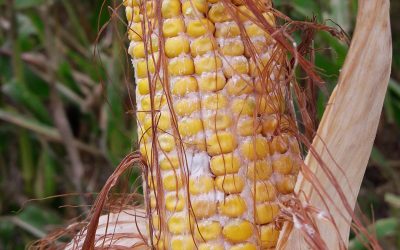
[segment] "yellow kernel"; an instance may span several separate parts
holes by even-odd
[[[185,57],[181,58],[176,58],[169,60],[168,67],[168,73],[172,76],[179,76],[190,75],[194,73],[194,67],[193,60],[189,57]]]
[[[251,189],[251,191],[256,201],[259,202],[271,201],[275,199],[276,197],[276,193],[275,186],[269,182],[265,181],[261,181],[263,182],[257,182],[255,185],[255,189],[253,184],[252,186]]]
[[[279,236],[280,232],[277,230],[275,228],[273,224],[268,224],[270,225],[261,226],[260,232],[261,244],[262,248],[264,249],[268,249],[273,248],[276,246]]]
[[[212,156],[216,155],[221,154],[229,153],[236,149],[237,145],[237,141],[235,137],[232,133],[228,132],[218,132],[218,133],[211,135],[207,140],[207,152]]]
[[[204,75],[201,75],[198,79],[199,89],[202,91],[218,91],[224,88],[226,81],[225,76],[222,74],[208,74]]]
[[[177,174],[170,174],[172,175],[168,175],[163,178],[163,185],[165,190],[170,191],[175,191],[181,188],[182,186],[182,181],[180,176],[177,176]]]
[[[190,232],[193,227],[194,221],[194,219],[186,214],[185,214],[179,213],[181,214],[174,214],[169,218],[167,223],[169,231],[174,234],[180,234],[188,232]]]
[[[240,161],[238,157],[238,156],[231,154],[225,154],[221,155],[218,155],[211,158],[210,165],[211,170],[214,175],[219,176],[225,175],[228,174],[233,174],[238,173],[240,166]]]
[[[124,0],[123,3],[124,6],[128,6],[132,7],[135,6],[139,6],[139,0]]]
[[[216,212],[217,208],[217,204],[215,201],[201,200],[197,200],[195,201],[191,201],[191,207],[196,218],[198,219],[207,218],[213,216]]]
[[[129,23],[134,22],[140,22],[140,17],[139,8],[137,7],[126,7],[125,10],[126,14],[126,18]]]
[[[262,95],[264,96],[259,96],[257,99],[257,110],[259,114],[266,114],[283,113],[285,109],[285,104],[284,97],[276,95],[268,96]]]
[[[244,199],[241,196],[237,195],[229,195],[228,197],[223,200],[225,201],[220,202],[219,207],[218,205],[219,213],[220,213],[225,216],[236,218],[242,216],[242,215],[247,209],[246,203]]]
[[[129,40],[138,41],[142,41],[143,32],[141,23],[131,23],[131,24],[128,29],[128,36]]]
[[[178,122],[178,128],[179,132],[182,137],[192,136],[198,134],[198,133],[203,131],[203,124],[201,119],[199,118],[186,118],[188,119],[183,119],[179,121]]]
[[[280,193],[285,194],[293,193],[296,181],[296,177],[291,175],[287,175],[281,176],[283,175],[277,175],[276,186],[276,188]]]
[[[228,249],[230,250],[255,250],[257,249],[255,245],[251,243],[243,243],[245,244],[240,244],[232,246],[232,247]]]
[[[153,229],[159,230],[160,228],[161,220],[158,214],[154,213],[152,216],[152,223]]]
[[[150,93],[150,88],[148,78],[144,78],[142,79],[137,79],[137,88],[139,92],[141,95],[145,95]]]
[[[231,109],[234,114],[240,116],[249,116],[253,117],[255,111],[256,105],[255,101],[251,98],[239,99],[235,98],[232,102]]]
[[[228,21],[232,19],[230,16],[229,12],[226,9],[223,3],[220,3],[213,5],[210,9],[208,13],[208,17],[211,21],[215,23],[219,23]]]
[[[162,1],[161,12],[163,17],[165,18],[169,18],[179,16],[181,13],[181,4],[179,0],[164,0]]]
[[[202,13],[206,13],[208,9],[208,5],[206,0],[190,0],[185,2],[184,2],[182,6],[182,10],[184,14],[184,15],[195,16],[195,11],[197,11],[197,14]]]
[[[288,155],[282,155],[272,161],[273,171],[281,174],[290,174],[293,168],[293,163],[292,158]]]
[[[243,5],[238,7],[238,15],[241,21],[243,22],[247,21],[251,19],[254,19],[255,17],[253,13],[246,5]]]
[[[171,241],[171,250],[195,250],[196,248],[196,246],[192,236],[190,235],[178,235],[176,236],[172,236]]]
[[[209,110],[218,110],[222,109],[226,107],[228,103],[228,100],[224,95],[220,94],[212,94],[205,96],[202,101],[202,107]]]
[[[150,207],[154,209],[155,207],[156,209],[157,203],[157,202],[154,192],[151,192],[150,195]]]
[[[214,24],[209,20],[205,18],[201,18],[203,19],[198,19],[192,20],[188,23],[187,28],[187,34],[192,37],[198,37],[208,33],[213,34],[215,29]]]
[[[262,121],[262,134],[265,136],[269,135],[274,133],[278,125],[278,121],[276,117],[277,116],[271,115],[264,117]]]
[[[240,40],[231,40],[233,41],[228,41],[221,44],[221,51],[223,55],[228,56],[240,56],[244,54],[244,45],[242,41]]]
[[[155,234],[154,234],[152,238],[153,238],[153,243],[156,249],[159,250],[163,250],[165,249],[165,245],[164,240],[165,242],[165,236],[163,235],[159,232]]]
[[[202,243],[198,245],[198,250],[224,250],[224,249],[223,245],[216,243]]]
[[[162,151],[167,152],[169,152],[175,149],[175,140],[174,136],[170,134],[165,133],[158,136],[158,142],[160,147]]]
[[[225,75],[227,78],[231,78],[233,75],[237,75],[248,74],[249,70],[249,65],[246,57],[242,56],[238,56],[240,57],[235,57],[228,61],[224,61],[223,71]]]
[[[232,123],[232,120],[231,115],[230,115],[218,113],[216,114],[205,117],[203,122],[206,129],[217,131],[218,130],[223,130],[230,127]]]
[[[183,77],[179,77],[179,79],[174,82],[171,92],[172,92],[172,94],[179,96],[183,96],[188,93],[195,92],[198,90],[198,86],[197,82],[195,78],[190,76],[187,76]]]
[[[156,177],[151,175],[152,174],[149,174],[147,180],[148,185],[150,188],[151,189],[156,189],[158,186],[157,178]]]
[[[256,24],[252,23],[251,24],[245,25],[245,29],[248,36],[250,37],[265,36],[266,32],[260,27]]]
[[[145,144],[141,143],[140,146],[140,151],[143,157],[144,157],[149,163],[152,157],[152,145],[151,143],[147,143]]]
[[[153,104],[155,109],[159,109],[166,104],[166,96],[164,95],[157,95],[154,97]],[[151,107],[151,99],[150,95],[147,95],[142,98],[141,103],[142,109],[147,111],[152,110]]]
[[[218,190],[228,194],[232,194],[239,193],[243,190],[245,184],[244,179],[237,174],[228,174],[230,175],[219,176],[215,178],[216,187]]]
[[[253,160],[259,159],[263,159],[269,155],[269,147],[268,142],[265,138],[261,137],[255,137],[257,138],[253,138],[250,140],[246,141],[242,144],[240,148],[243,155],[244,156],[248,159]]]
[[[139,60],[136,65],[136,73],[138,78],[143,78],[148,76],[148,72],[149,73],[151,74],[155,72],[155,65],[158,60],[158,56],[153,57],[155,58],[150,57],[149,60]]]
[[[191,195],[195,195],[204,194],[214,190],[214,181],[212,177],[208,176],[202,176],[200,177],[194,177],[196,178],[191,177],[189,180],[189,191]]]
[[[272,222],[277,215],[278,215],[280,210],[278,205],[274,203],[263,203],[256,205],[256,216],[255,220],[257,224],[266,224]]]
[[[237,131],[239,135],[244,136],[249,136],[260,133],[262,129],[262,127],[259,120],[257,119],[249,118],[247,117],[243,119],[239,119],[239,121],[237,125]]]
[[[182,36],[179,36],[175,37],[167,38],[165,42],[165,50],[167,57],[171,58],[179,56],[180,54],[184,54],[188,53],[190,49],[189,40],[186,38]]]
[[[226,85],[227,92],[231,95],[237,95],[235,96],[246,95],[252,93],[253,93],[254,87],[253,89],[253,84],[250,78],[234,77],[229,79]]]
[[[216,28],[215,37],[220,38],[229,38],[236,37],[240,35],[240,31],[239,26],[235,23],[233,22],[228,24],[222,25],[220,25]]]
[[[209,37],[201,37],[197,38],[191,42],[190,47],[192,56],[195,57],[199,55],[202,55],[210,51],[214,51],[217,47],[216,43],[215,43],[214,39],[213,39]]]
[[[222,62],[220,58],[216,55],[214,56],[203,56],[199,58],[196,58],[194,63],[195,67],[195,73],[199,75],[203,73],[204,72],[214,72],[218,71],[218,69],[222,67]]]
[[[250,60],[250,75],[254,77],[259,76],[265,69],[265,67],[268,63],[270,59],[270,55],[268,54],[264,54],[264,55],[258,58],[256,62],[255,63],[252,57]]]
[[[262,160],[260,161],[250,162],[247,166],[247,177],[252,180],[259,180],[257,181],[265,180],[269,179],[271,176],[273,171],[272,170],[271,164],[266,160]]]
[[[171,117],[169,113],[170,112],[162,111],[161,112],[156,114],[155,116],[155,120],[156,124],[155,124],[158,129],[164,132],[164,131],[168,130],[171,126]]]
[[[190,98],[186,98],[184,99],[183,99],[176,101],[174,105],[174,109],[177,114],[181,116],[189,115],[200,110],[200,101],[197,99],[192,99],[194,98],[188,99]]]
[[[229,222],[227,225],[224,226],[223,230],[223,234],[226,239],[233,243],[238,243],[246,241],[249,238],[253,235],[253,225],[249,222],[245,220],[237,220]]]
[[[289,148],[289,144],[288,137],[284,135],[280,135],[282,136],[275,136],[270,143],[271,154],[272,153],[278,153],[283,154],[287,152]]]
[[[180,18],[173,18],[169,19],[166,19],[163,23],[163,33],[165,37],[174,37],[181,33],[183,33],[185,30],[185,26],[184,21]]]
[[[208,241],[216,239],[221,235],[222,229],[222,228],[219,222],[215,221],[205,221],[207,222],[202,222],[197,224],[195,227],[195,238],[198,240],[203,241]]]
[[[165,202],[167,210],[171,212],[178,212],[183,210],[185,202],[184,203],[184,198],[182,194],[178,194],[177,192],[171,192],[166,195]]]
[[[161,170],[167,170],[178,169],[179,165],[179,159],[177,155],[169,155],[163,159],[159,162]]]

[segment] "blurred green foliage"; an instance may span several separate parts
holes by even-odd
[[[123,17],[123,12],[118,9],[119,1],[104,1],[88,0],[0,0],[0,245],[0,249],[23,249],[29,243],[84,212],[86,208],[59,207],[65,205],[83,205],[93,203],[94,196],[89,194],[97,192],[118,163],[126,154],[135,148],[136,134],[130,94],[134,93],[133,78],[129,60],[126,55],[126,43],[123,23],[117,18],[110,19],[113,8]],[[359,198],[360,210],[378,223],[370,228],[380,239],[385,249],[400,249],[399,230],[400,208],[398,180],[400,164],[400,56],[400,19],[393,14],[394,54],[393,76],[390,83],[378,136],[371,160]],[[315,16],[318,21],[334,26],[333,20],[351,35],[355,22],[357,1],[322,0],[275,0],[276,7],[294,19],[301,20]],[[328,91],[333,89],[347,52],[347,46],[325,33],[321,32],[316,35],[315,45],[316,51],[315,62],[325,80]],[[321,118],[328,96],[324,93],[319,93],[317,101],[317,117]],[[353,238],[350,249],[364,249],[359,241]],[[400,12],[400,2],[392,0],[392,13]],[[67,128],[60,126],[59,119],[68,121]],[[72,160],[73,154],[77,152],[78,159]],[[72,134],[72,142],[65,139]],[[64,196],[51,197],[59,194],[71,194]],[[100,30],[109,20],[110,22],[104,29]],[[75,168],[76,161],[82,169]]]

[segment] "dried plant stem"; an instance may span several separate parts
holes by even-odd
[[[297,182],[296,191],[303,200],[307,200],[308,205],[324,210],[328,209],[334,219],[341,237],[335,237],[337,231],[332,225],[316,220],[321,234],[329,249],[338,249],[342,242],[345,248],[348,244],[348,238],[353,214],[352,214],[376,134],[377,129],[390,74],[392,54],[392,47],[389,14],[389,0],[370,1],[360,0],[357,25],[351,46],[337,86],[331,97],[305,163],[313,172],[315,178],[322,184],[321,188],[329,198],[323,202],[315,188],[302,173]],[[300,232],[294,229],[290,235],[287,242],[280,242],[281,246],[286,245],[286,249],[307,249],[306,244],[301,244],[304,240]],[[333,186],[332,178],[328,176],[321,166],[322,161],[337,182]],[[286,231],[294,227],[286,225]],[[336,187],[340,186],[340,192]]]

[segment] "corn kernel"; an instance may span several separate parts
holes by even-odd
[[[212,216],[216,213],[217,207],[217,205],[215,201],[201,200],[197,200],[195,201],[191,201],[191,207],[196,218],[198,219],[207,218]]]
[[[153,229],[160,230],[160,226],[161,222],[160,216],[157,214],[155,212],[152,216],[152,223]]]
[[[247,118],[243,119],[239,119],[239,121],[237,125],[237,131],[239,135],[244,136],[249,136],[260,133],[262,129],[262,127],[259,120],[257,119],[252,119]]]
[[[223,55],[228,56],[240,56],[244,54],[244,45],[242,41],[240,40],[235,40],[237,39],[229,41],[229,40],[221,44],[221,51]]]
[[[247,177],[253,181],[258,180],[258,181],[265,180],[269,179],[271,176],[273,171],[272,170],[271,164],[266,160],[262,160],[260,161],[250,162],[247,166]]]
[[[185,54],[189,52],[190,48],[189,40],[186,38],[182,36],[179,36],[175,37],[167,38],[165,42],[165,50],[167,57],[171,58],[179,56],[181,54]]]
[[[183,119],[179,121],[178,122],[178,128],[179,132],[182,137],[186,137],[195,135],[200,132],[203,131],[203,124],[201,119],[199,118],[186,118],[188,119]]]
[[[179,235],[177,236],[173,236],[171,239],[171,250],[195,250],[196,248],[195,241],[194,243],[193,238],[191,235],[187,235],[181,236],[183,235]]]
[[[263,95],[264,96],[258,96],[257,101],[257,110],[259,114],[266,114],[283,113],[285,109],[285,102],[283,97],[275,95],[271,96],[267,96]]]
[[[224,73],[227,78],[231,78],[233,75],[237,75],[248,74],[249,70],[249,66],[247,58],[243,56],[239,56],[237,57],[233,57],[232,60],[227,61],[227,60],[224,61],[223,70]]]
[[[161,160],[159,164],[160,164],[160,168],[163,170],[167,170],[178,169],[179,165],[179,159],[177,155],[168,155],[168,156]]]
[[[214,24],[209,20],[205,18],[201,19],[199,19],[191,20],[187,25],[187,34],[192,37],[198,37],[208,33],[213,34],[215,29]]]
[[[160,147],[162,151],[167,152],[169,152],[175,149],[175,140],[174,136],[170,134],[165,133],[158,136],[158,142]]]
[[[232,102],[231,109],[234,114],[240,116],[251,116],[251,118],[254,114],[256,106],[255,100],[251,98],[239,99],[235,98]]]
[[[256,137],[242,143],[241,148],[240,146],[241,152],[246,158],[251,160],[262,159],[269,155],[269,148],[268,143],[266,139],[262,137]]]
[[[131,23],[128,30],[128,36],[129,40],[138,41],[142,41],[143,32],[142,28],[141,23]]]
[[[269,135],[274,133],[278,125],[278,120],[275,115],[271,115],[264,117],[262,123],[262,134],[265,136]]]
[[[257,182],[255,185],[255,190],[253,185],[252,184],[251,191],[255,200],[258,202],[272,201],[273,200],[277,197],[276,196],[275,186],[269,182],[265,181],[261,181],[263,182]]]
[[[187,99],[185,98],[186,99],[177,100],[174,105],[174,109],[177,114],[181,116],[189,115],[200,110],[200,102],[198,99],[188,98]]]
[[[211,170],[214,175],[219,176],[225,175],[228,174],[233,174],[238,173],[240,166],[240,161],[238,157],[238,156],[231,154],[226,154],[222,155],[218,155],[211,158],[210,165]]]
[[[167,131],[171,126],[171,117],[169,113],[170,112],[161,111],[161,112],[156,114],[155,117],[156,124],[155,124],[157,128],[158,129],[162,131]]]
[[[188,232],[190,232],[193,227],[194,223],[194,219],[189,216],[186,214],[181,213],[177,214],[178,213],[174,214],[169,218],[167,223],[169,231],[174,234],[180,234]]]
[[[156,95],[153,99],[153,104],[155,109],[159,109],[166,104],[166,96],[164,95]],[[151,99],[150,95],[147,95],[142,98],[141,103],[142,109],[147,111],[151,110]]]
[[[164,0],[162,1],[161,12],[163,17],[166,18],[170,18],[178,16],[181,14],[181,4],[179,0]]]
[[[209,38],[210,37],[199,37],[192,41],[190,45],[191,53],[192,56],[194,57],[205,54],[206,53],[210,51],[214,51],[217,47],[217,46],[214,40]]]
[[[163,178],[163,185],[165,190],[170,191],[175,191],[181,188],[182,186],[182,181],[180,176],[175,173],[168,175]]]
[[[197,15],[200,13],[206,13],[208,9],[208,5],[206,0],[190,0],[185,2],[184,2],[182,6],[182,10],[185,15],[195,16],[196,14],[194,13],[197,13]]]
[[[226,81],[225,76],[222,74],[218,73],[216,74],[205,74],[201,75],[198,79],[199,89],[202,91],[218,91],[224,88]]]
[[[229,153],[236,149],[237,145],[237,141],[235,137],[232,133],[228,132],[219,132],[216,134],[214,134],[210,136],[207,140],[207,152],[212,156],[216,156],[214,155]]]
[[[237,77],[233,76],[235,77],[230,78],[227,83],[226,86],[227,92],[231,95],[239,96],[242,95],[246,95],[252,93],[254,88],[253,88],[252,84],[253,85],[251,78],[247,77]]]
[[[272,161],[273,171],[281,174],[290,174],[293,168],[293,164],[292,159],[289,155],[282,155]]]
[[[230,194],[240,193],[243,189],[245,184],[244,179],[237,174],[231,174],[227,175],[221,176],[216,177],[215,181],[217,189],[225,193]]]
[[[198,245],[198,250],[224,250],[224,249],[223,245],[216,243],[202,243]]]
[[[194,177],[196,178],[191,177],[189,180],[189,193],[192,195],[196,195],[208,193],[214,190],[214,180],[213,178],[209,176],[204,175],[200,177]]]
[[[183,210],[185,204],[183,195],[175,192],[171,192],[166,195],[165,202],[167,210],[171,212],[178,212]]]
[[[202,101],[202,107],[209,110],[218,110],[222,109],[226,107],[228,103],[228,100],[224,95],[220,94],[212,94],[205,96]]]
[[[234,22],[230,22],[230,23],[222,25],[217,26],[215,34],[215,37],[220,38],[231,38],[236,37],[240,35],[240,30],[238,25]]]
[[[222,67],[222,62],[220,58],[216,55],[214,56],[203,56],[199,58],[196,58],[194,63],[195,67],[195,73],[199,75],[203,73],[204,72],[215,72]]]
[[[150,195],[150,206],[152,209],[156,208],[157,204],[156,198],[154,192],[151,192]]]
[[[283,154],[287,152],[289,148],[289,142],[287,136],[281,135],[280,136],[276,136],[272,138],[274,139],[270,142],[270,145],[271,153],[278,153]]]
[[[151,143],[147,143],[145,144],[141,143],[140,146],[140,151],[143,157],[149,162],[150,162],[152,155],[152,145]]]
[[[188,76],[184,76],[186,77],[179,77],[179,79],[174,82],[171,93],[178,96],[183,96],[188,93],[196,92],[198,89],[198,85],[197,81],[194,77]]]
[[[185,30],[185,26],[184,21],[180,18],[172,18],[170,19],[166,19],[163,23],[163,33],[166,38],[170,37],[174,37],[181,33],[183,33]]]
[[[165,236],[160,233],[162,232],[156,232],[153,234],[152,241],[153,239],[153,244],[156,248],[158,250],[164,250],[165,248]]]
[[[244,199],[241,196],[237,195],[229,195],[228,197],[223,200],[225,201],[220,202],[219,206],[218,207],[219,213],[220,213],[225,216],[236,218],[242,216],[247,209],[246,203]]]
[[[220,23],[228,21],[233,19],[230,16],[229,12],[228,12],[222,2],[217,4],[213,5],[210,9],[208,13],[208,17],[212,22],[216,23]]]
[[[276,186],[277,191],[283,194],[288,194],[293,192],[294,190],[295,185],[296,181],[296,177],[291,175],[287,175],[283,176],[281,175],[277,175]]]
[[[156,177],[151,175],[152,174],[149,174],[147,180],[148,185],[150,188],[151,189],[156,189],[158,186],[157,179]]]
[[[136,73],[138,78],[143,78],[148,76],[148,73],[152,73],[151,74],[155,72],[155,66],[158,59],[158,56],[154,56],[154,58],[150,57],[149,58],[148,60],[139,60],[136,65]]]
[[[274,203],[263,203],[256,205],[256,216],[255,220],[257,224],[266,224],[272,222],[277,215],[278,215],[280,210],[278,205]]]
[[[245,25],[246,34],[250,37],[265,36],[266,32],[260,27],[256,24],[252,23],[251,24]]]
[[[228,249],[230,250],[255,250],[257,249],[255,245],[251,243],[243,243],[245,244],[240,244],[232,246],[232,247]]]
[[[221,235],[222,229],[222,228],[219,222],[215,221],[206,221],[204,222],[198,223],[195,227],[195,237],[197,240],[201,240],[208,241],[216,239]]]
[[[253,225],[249,222],[245,220],[237,220],[229,222],[227,225],[224,226],[223,230],[223,234],[226,239],[233,243],[238,243],[246,241],[249,238],[253,235]]]
[[[275,229],[273,224],[268,224],[270,225],[261,226],[260,232],[261,244],[261,245],[263,249],[267,249],[275,247],[277,243],[279,236],[280,232],[279,231]]]
[[[219,130],[223,130],[230,127],[232,123],[232,119],[230,115],[217,113],[217,114],[212,115],[205,117],[203,123],[205,128],[211,130],[215,131]]]
[[[174,58],[170,60],[169,59],[168,68],[168,73],[172,76],[177,76],[190,75],[194,73],[194,67],[193,60],[189,57],[184,57],[182,58]]]

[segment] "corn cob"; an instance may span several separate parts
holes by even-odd
[[[129,53],[132,57],[135,70],[138,128],[140,150],[149,165],[144,174],[144,187],[149,216],[150,243],[157,249],[230,249],[234,250],[275,248],[280,231],[275,222],[280,213],[281,204],[293,191],[300,163],[299,146],[292,132],[293,123],[288,113],[288,109],[285,58],[283,51],[265,30],[255,22],[254,13],[240,0],[227,1],[209,0],[171,0],[153,1],[129,0],[124,2],[128,21]],[[275,25],[274,15],[267,11],[271,4],[268,0],[259,4],[264,8],[263,16],[271,26]]]

